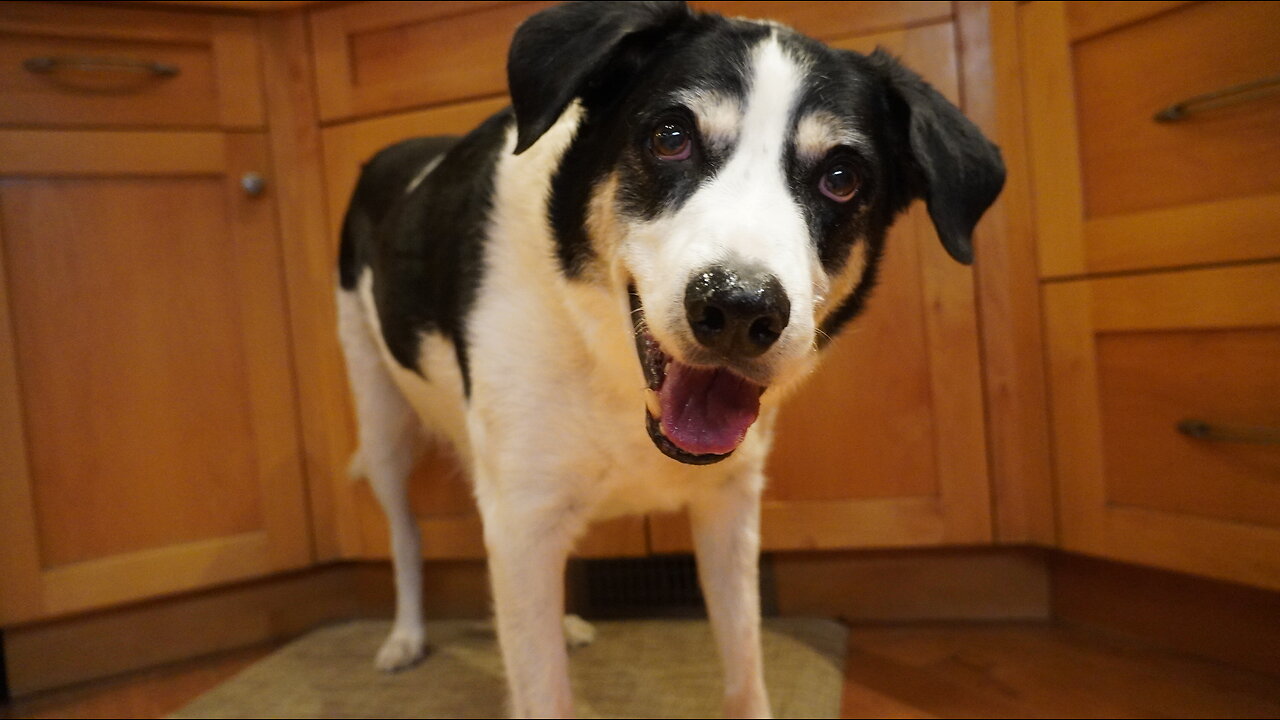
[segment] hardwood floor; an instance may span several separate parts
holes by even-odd
[[[933,718],[938,717],[1249,717],[1280,718],[1280,679],[1216,663],[1156,650],[1089,631],[1046,624],[913,624],[885,626],[856,625],[851,633],[842,710],[843,717]],[[68,718],[163,717],[268,653],[274,648],[260,647],[194,660],[124,677],[26,698],[0,707],[0,718]]]
[[[276,646],[260,646],[251,648],[226,652],[60,690],[42,693],[0,705],[0,718],[160,718],[174,712],[204,692],[216,686],[274,650]]]
[[[915,624],[890,627],[856,627],[851,631],[843,707],[843,717],[1054,717],[1280,717],[1280,679],[1215,663],[1151,649],[1094,632],[1043,624],[935,625]]]

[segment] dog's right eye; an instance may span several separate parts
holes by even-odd
[[[650,148],[655,157],[664,160],[680,160],[687,159],[691,153],[691,146],[690,133],[678,123],[672,122],[664,122],[653,129],[650,140]]]

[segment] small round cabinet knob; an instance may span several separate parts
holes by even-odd
[[[266,184],[265,178],[260,174],[256,172],[246,172],[242,177],[240,183],[246,194],[251,197],[258,197],[264,192]]]

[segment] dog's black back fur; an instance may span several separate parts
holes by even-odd
[[[491,207],[494,169],[513,118],[509,110],[495,114],[461,142],[456,138],[438,137],[407,140],[383,150],[364,166],[345,219],[340,254],[340,278],[343,289],[353,290],[364,267],[374,268],[372,293],[387,347],[400,366],[421,373],[418,356],[422,331],[438,332],[453,341],[466,391],[470,385],[464,326],[481,278],[485,224]],[[405,192],[412,180],[435,157],[441,155],[440,163],[410,192]]]

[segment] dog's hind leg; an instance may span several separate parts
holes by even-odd
[[[354,292],[339,291],[338,296],[339,326],[359,428],[359,446],[350,469],[367,477],[389,523],[396,592],[396,608],[393,628],[377,654],[375,664],[380,670],[393,671],[409,666],[423,655],[425,644],[422,598],[422,568],[420,535],[408,500],[407,480],[422,449],[423,435],[419,420],[390,376],[379,354]]]
[[[760,493],[761,482],[750,483],[728,482],[690,504],[690,515],[700,580],[709,616],[722,661],[725,689],[724,717],[770,718],[770,708],[764,683],[760,641],[760,604],[758,584]]]

